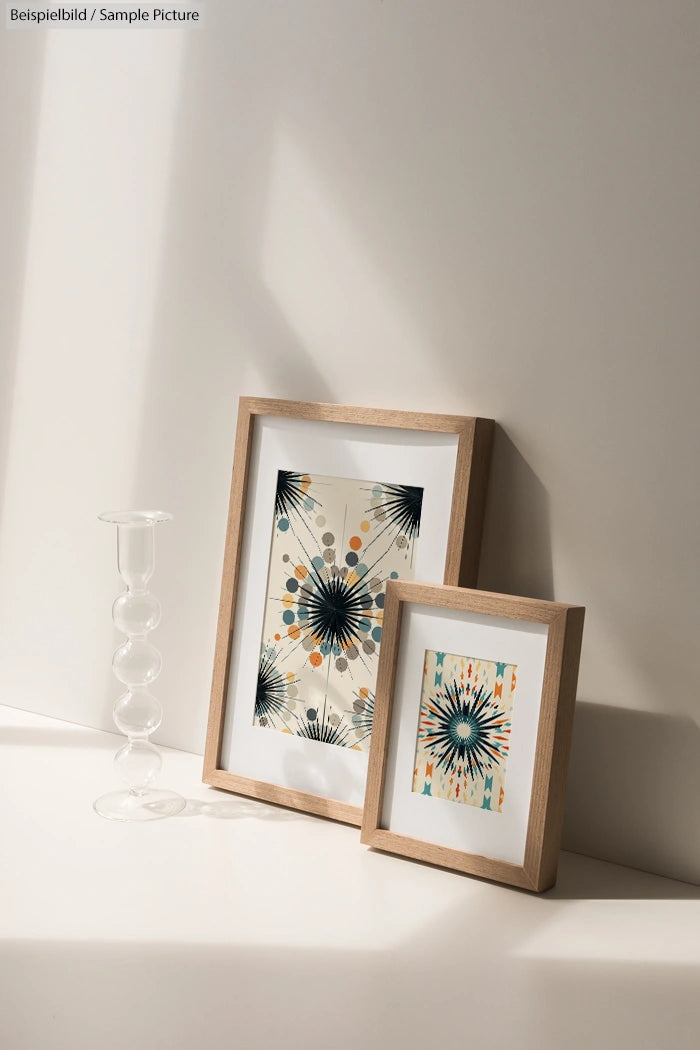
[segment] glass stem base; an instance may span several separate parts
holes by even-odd
[[[176,815],[185,808],[186,800],[174,791],[159,789],[149,789],[139,794],[127,790],[115,791],[102,796],[93,803],[94,810],[101,816],[111,820],[131,822],[140,822],[156,820]]]

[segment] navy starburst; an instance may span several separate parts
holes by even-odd
[[[383,494],[379,503],[375,508],[375,512],[384,512],[387,521],[410,540],[414,539],[419,533],[422,509],[423,487],[388,484],[383,484]]]
[[[438,765],[448,772],[456,770],[460,764],[471,778],[481,777],[495,766],[499,765],[506,757],[509,722],[503,711],[491,702],[492,694],[482,685],[472,693],[456,680],[437,692],[426,702],[421,721],[421,732],[425,746],[431,750]]]
[[[304,584],[301,589],[298,604],[305,614],[304,626],[306,630],[322,644],[343,649],[360,644],[363,637],[361,627],[374,600],[363,578],[350,585],[341,575],[328,577],[318,572],[314,572],[313,581]]]
[[[350,727],[344,724],[340,718],[327,715],[325,708],[320,718],[317,710],[312,708],[306,711],[304,718],[298,720],[297,736],[323,743],[333,744],[337,746],[348,746],[347,739],[350,733]]]
[[[259,720],[261,725],[265,726],[272,722],[274,726],[275,719],[281,717],[282,711],[286,710],[286,690],[288,683],[285,676],[276,668],[275,663],[276,654],[274,649],[265,648],[262,652],[259,664],[256,687],[255,706],[255,717]]]
[[[306,490],[309,480],[309,476],[301,473],[284,470],[278,470],[275,494],[275,513],[278,518],[283,517],[288,519],[295,513],[299,515],[307,512],[307,500],[310,498]],[[313,506],[317,505],[317,501],[312,499]]]

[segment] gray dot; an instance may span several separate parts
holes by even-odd
[[[293,698],[298,695],[298,691],[297,686],[291,685],[287,687],[286,693],[288,697]]]
[[[324,515],[319,515],[316,519],[316,523],[319,527],[323,527],[326,523],[326,519]]]
[[[343,672],[347,669],[348,665],[347,661],[344,657],[340,657],[335,661],[335,666],[338,671]]]
[[[381,510],[376,510],[374,513],[374,519],[378,521],[382,521],[385,519],[386,515],[385,511]]]
[[[329,721],[331,725],[335,726],[339,725],[341,720],[339,715],[335,712],[330,715]]]
[[[381,590],[382,586],[382,580],[376,577],[370,581],[369,587],[371,591],[375,592]]]
[[[408,545],[408,541],[405,535],[401,535],[396,539],[396,544],[397,548],[402,549]]]
[[[375,643],[370,639],[368,639],[363,642],[362,646],[363,650],[366,654],[370,654],[374,653],[375,649]]]
[[[315,643],[311,636],[306,636],[302,641],[302,646],[304,650],[310,652],[315,648]]]
[[[351,645],[346,651],[346,655],[349,660],[355,660],[358,656],[358,650],[355,645]]]
[[[289,562],[290,558],[291,557],[287,554],[284,554],[282,557],[283,562]]]
[[[268,723],[267,717],[264,715],[262,715],[259,720],[260,727],[261,726],[266,727]]]
[[[335,560],[335,550],[330,548],[326,548],[323,553],[323,557],[325,562],[329,564],[333,563]]]
[[[330,547],[334,542],[335,538],[334,534],[330,532],[325,532],[322,538],[322,542],[325,547]]]
[[[355,712],[359,714],[364,711],[366,706],[364,700],[360,699],[356,699],[353,704],[353,708]]]

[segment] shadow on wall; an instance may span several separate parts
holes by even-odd
[[[696,883],[700,872],[700,844],[697,815],[700,810],[700,729],[689,717],[660,715],[579,700],[576,711],[563,840],[564,849]],[[548,492],[502,427],[496,427],[478,587],[482,589],[550,600],[554,599]]]
[[[496,424],[483,535],[478,585],[479,589],[550,600],[554,597],[550,525],[549,496],[543,485],[502,427]]]
[[[696,883],[700,869],[700,837],[698,833],[698,814],[700,810],[700,729],[690,717],[653,714],[582,701],[577,704],[564,829],[563,848]]]
[[[574,855],[570,852],[563,852],[560,857],[556,885],[544,895],[550,901],[643,901],[662,900],[667,901],[700,900],[700,887],[667,878],[659,879],[656,875],[643,871],[610,863],[605,863],[587,856]]]

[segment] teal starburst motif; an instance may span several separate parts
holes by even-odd
[[[506,760],[510,723],[483,685],[474,691],[454,680],[432,694],[423,711],[419,733],[425,748],[430,751],[437,765],[447,773],[455,771],[461,766],[472,780],[483,775]]]

